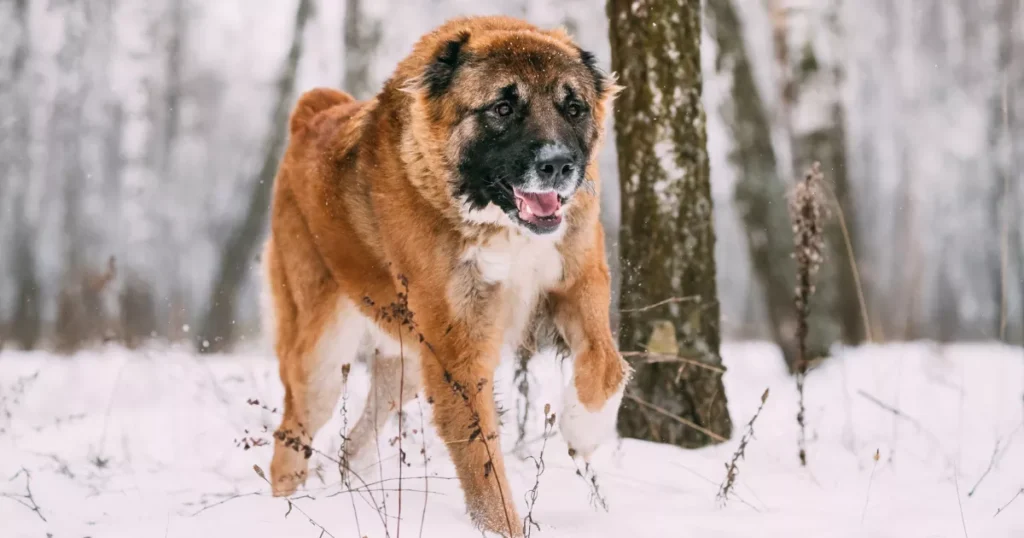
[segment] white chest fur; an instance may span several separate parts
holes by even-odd
[[[545,237],[527,236],[512,231],[493,237],[485,244],[468,247],[463,254],[463,260],[475,264],[481,280],[488,284],[497,284],[502,288],[504,322],[506,326],[505,343],[509,345],[517,344],[541,294],[553,288],[561,278],[563,269],[561,253],[557,249],[559,237]]]

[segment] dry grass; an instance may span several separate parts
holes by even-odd
[[[814,163],[803,180],[797,183],[790,201],[790,210],[793,227],[795,248],[794,257],[797,263],[797,282],[794,298],[794,304],[797,311],[797,332],[798,354],[795,366],[797,387],[799,398],[799,410],[797,416],[799,428],[798,448],[801,465],[806,465],[806,438],[804,392],[804,384],[808,366],[807,347],[807,340],[809,332],[810,300],[815,290],[814,283],[815,277],[824,259],[824,228],[828,213],[827,207],[823,200],[823,186],[824,180],[819,163]]]
[[[724,506],[728,500],[729,496],[734,488],[735,482],[738,476],[738,463],[741,459],[745,459],[745,452],[749,443],[754,437],[754,425],[762,410],[769,396],[769,390],[767,387],[761,397],[761,402],[755,413],[747,425],[746,431],[742,437],[739,445],[732,457],[730,463],[726,465],[726,477],[722,483],[716,496],[719,503]]]

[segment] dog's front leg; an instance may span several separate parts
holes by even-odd
[[[423,337],[422,368],[425,391],[432,405],[435,426],[446,444],[464,491],[467,508],[473,520],[480,528],[506,536],[522,536],[522,523],[518,516],[506,476],[500,444],[499,422],[494,399],[494,373],[500,359],[501,328],[493,315],[498,294],[482,288],[471,294],[455,293],[456,298],[474,297],[452,307],[444,304],[446,297],[438,297],[435,289],[417,290],[411,290],[411,306]]]
[[[554,320],[569,346],[573,359],[573,372],[571,381],[564,391],[563,408],[559,423],[562,434],[570,448],[586,460],[601,443],[614,438],[617,417],[625,386],[631,369],[618,352],[611,332],[608,309],[610,301],[610,278],[602,254],[589,256],[582,268],[581,274],[564,289],[551,293],[554,309]]]

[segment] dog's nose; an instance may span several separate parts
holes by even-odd
[[[536,165],[536,170],[539,177],[542,181],[549,182],[555,182],[571,175],[575,169],[575,164],[571,154],[567,151],[560,151],[556,152],[550,152],[539,159]]]

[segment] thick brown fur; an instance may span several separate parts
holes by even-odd
[[[528,233],[493,222],[467,221],[451,188],[451,174],[461,143],[472,134],[458,118],[466,109],[483,105],[501,79],[516,80],[529,89],[567,78],[591,105],[597,140],[615,86],[594,84],[577,48],[563,31],[543,31],[511,17],[458,18],[423,37],[374,100],[359,102],[338,90],[314,89],[301,97],[290,121],[290,141],[274,186],[271,229],[264,256],[281,378],[286,390],[284,416],[277,438],[271,472],[275,495],[288,495],[306,479],[306,455],[294,445],[308,443],[332,413],[341,389],[340,363],[350,362],[365,331],[378,335],[381,366],[374,366],[371,395],[392,412],[422,389],[433,406],[434,421],[456,467],[473,520],[484,529],[510,536],[523,532],[505,475],[493,389],[494,374],[503,346],[521,343],[526,326],[552,325],[574,358],[574,381],[578,399],[588,412],[599,411],[621,388],[628,370],[617,351],[609,329],[609,278],[600,223],[596,166],[591,155],[584,185],[566,208],[563,234],[549,242],[552,264],[535,267],[539,291],[510,285],[472,253],[485,248],[529,261],[538,243]],[[474,56],[505,55],[500,68],[486,61],[464,69],[440,95],[428,96],[423,74],[453,40]],[[406,279],[415,330],[378,317],[380,307],[397,302]],[[383,420],[365,415],[355,429],[375,432]],[[371,438],[363,436],[351,451],[363,450]],[[405,364],[402,395],[395,379]],[[400,337],[404,352],[399,358],[395,344]],[[536,66],[536,57],[548,58],[545,65]]]

